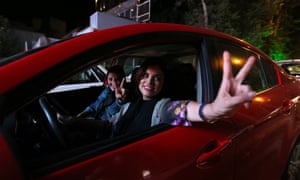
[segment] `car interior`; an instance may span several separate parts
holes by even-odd
[[[12,117],[16,120],[12,123],[6,123],[7,128],[11,138],[15,141],[17,148],[20,153],[20,157],[24,158],[25,166],[32,171],[38,166],[54,161],[59,161],[58,157],[66,158],[66,154],[70,158],[75,154],[80,154],[88,148],[92,149],[97,147],[98,153],[107,151],[113,147],[121,146],[125,144],[172,127],[168,125],[160,125],[157,127],[152,127],[149,131],[134,135],[114,138],[110,137],[109,131],[102,129],[100,136],[84,131],[73,131],[58,122],[57,117],[57,113],[68,115],[75,115],[81,111],[88,105],[93,102],[104,88],[104,85],[95,87],[72,89],[73,90],[54,92],[56,91],[48,91],[40,97],[12,113]],[[193,46],[179,45],[169,45],[159,45],[136,49],[111,57],[83,69],[75,74],[71,75],[57,86],[67,83],[70,84],[70,79],[75,83],[80,74],[93,66],[101,64],[105,68],[115,64],[121,64],[123,67],[127,76],[130,77],[132,72],[136,68],[146,59],[150,57],[158,57],[163,59],[167,64],[169,81],[168,82],[168,94],[171,99],[187,99],[196,100],[196,67],[198,55],[196,50]],[[130,78],[126,80],[130,84]]]

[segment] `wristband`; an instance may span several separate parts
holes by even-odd
[[[199,116],[202,121],[204,121],[205,117],[204,119],[203,109],[206,104],[207,106],[207,103],[202,103],[199,108],[198,113]]]

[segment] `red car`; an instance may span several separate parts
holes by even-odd
[[[1,179],[154,179],[223,179],[249,180],[272,179],[296,179],[300,177],[300,145],[299,141],[300,127],[300,82],[284,73],[270,57],[251,45],[237,38],[211,30],[190,26],[174,24],[153,23],[129,25],[106,29],[68,39],[57,43],[0,60],[0,118],[1,122],[0,141],[0,171]],[[87,88],[70,91],[50,91],[72,76],[96,65],[101,64],[106,67],[115,64],[122,64],[127,74],[147,58],[156,57],[166,60],[171,77],[169,84],[169,97],[175,99],[192,99],[201,102],[209,102],[215,99],[222,75],[222,54],[225,49],[230,52],[234,72],[238,71],[250,55],[256,56],[257,61],[245,80],[257,93],[249,108],[241,107],[232,117],[221,120],[213,124],[203,122],[195,123],[188,127],[165,124],[158,125],[139,133],[112,138],[102,131],[101,138],[89,137],[83,132],[66,131],[57,120],[57,113],[77,114],[97,97],[102,88]]]

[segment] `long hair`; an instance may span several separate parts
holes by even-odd
[[[163,86],[160,93],[155,97],[153,97],[153,99],[149,101],[151,105],[148,104],[147,108],[144,107],[143,111],[145,115],[142,120],[146,123],[149,123],[149,128],[151,125],[151,119],[155,105],[160,99],[164,97],[164,90],[166,86],[165,82],[166,82],[167,75],[166,71],[166,67],[162,60],[157,58],[149,58],[143,62],[141,66],[137,72],[136,77],[137,82],[135,85],[136,95],[131,99],[131,103],[128,108],[126,112],[120,119],[116,125],[115,129],[113,131],[114,136],[116,136],[129,132],[130,128],[133,128],[134,124],[135,123],[137,119],[136,120],[137,115],[141,112],[141,108],[143,103],[142,95],[138,88],[139,84],[146,72],[148,68],[153,66],[157,67],[163,72],[164,80]],[[140,127],[143,128],[145,127]]]

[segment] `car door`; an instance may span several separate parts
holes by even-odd
[[[69,149],[57,150],[55,149],[51,152],[46,152],[39,157],[35,155],[27,160],[26,167],[26,171],[32,178],[45,179],[55,179],[76,178],[83,179],[87,178],[116,179],[123,177],[126,179],[142,179],[146,178],[157,179],[180,179],[185,178],[194,179],[205,178],[218,179],[225,177],[233,178],[234,163],[234,147],[231,143],[231,139],[235,133],[239,132],[239,128],[235,125],[227,122],[221,122],[213,125],[206,123],[197,123],[192,127],[175,127],[164,124],[159,125],[148,130],[137,134],[125,135],[117,138],[109,139],[105,139],[98,142]],[[202,52],[200,48],[203,42],[199,41],[192,46],[186,43],[161,43],[148,45],[128,51],[123,52],[122,55],[118,55],[118,60],[134,55],[146,54],[145,58],[152,55],[156,56],[161,55],[171,64],[181,60],[182,62],[197,63]],[[180,92],[180,82],[175,81],[174,87],[176,92]],[[187,74],[181,74],[187,82]],[[201,96],[205,97],[207,92],[203,91]],[[179,69],[174,73],[180,74]],[[114,61],[117,57],[113,57]]]
[[[232,142],[236,148],[235,152],[235,179],[278,179],[282,176],[284,167],[288,157],[283,157],[282,153],[288,155],[286,145],[289,140],[289,132],[295,121],[295,108],[299,102],[297,99],[298,93],[292,87],[280,84],[281,80],[274,63],[260,54],[251,50],[236,44],[222,40],[215,41],[217,49],[210,51],[221,52],[226,49],[231,52],[231,57],[234,73],[239,69],[241,61],[245,61],[250,55],[254,55],[257,59],[255,64],[245,80],[245,84],[250,84],[252,88],[256,91],[257,95],[251,103],[248,109],[243,108],[230,120],[240,126],[240,132],[236,136],[232,138]],[[217,58],[213,55],[212,59]]]
[[[258,178],[263,179],[269,178],[274,179],[278,179],[282,177],[287,162],[290,146],[289,144],[293,141],[291,136],[290,136],[297,121],[296,117],[299,116],[296,108],[299,104],[297,91],[298,87],[293,87],[289,85],[282,85],[278,84],[273,87],[258,93],[256,97],[252,102],[253,106],[260,107],[255,109],[250,107],[250,111],[255,112],[248,122],[252,124],[248,131],[241,134],[237,140],[237,178],[254,179],[250,177],[253,175]]]
[[[234,161],[233,147],[228,139],[222,137],[230,135],[231,131],[222,131],[223,125],[231,127],[227,124],[220,124],[217,126],[212,126],[204,128],[188,127],[163,127],[161,126],[153,129],[145,134],[136,135],[137,137],[144,136],[144,138],[121,147],[113,146],[106,147],[114,149],[109,152],[98,154],[102,150],[96,148],[92,151],[86,151],[80,155],[72,157],[75,158],[84,157],[92,153],[97,154],[87,160],[76,163],[60,170],[50,172],[38,177],[40,179],[54,179],[77,178],[82,179],[86,178],[117,179],[123,178],[124,179],[181,179],[185,178],[192,179],[219,179],[225,177],[229,179],[233,178]],[[127,139],[123,137],[122,141],[126,140],[131,143],[131,138]],[[219,131],[217,135],[214,130]]]
[[[8,144],[5,137],[3,137],[3,133],[4,132],[0,131],[0,140],[1,152],[2,156],[0,158],[0,168],[1,178],[6,179],[11,179],[20,180],[24,178],[24,175],[21,168],[19,163],[12,152],[12,150],[10,146],[12,144]]]

